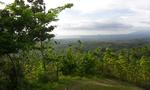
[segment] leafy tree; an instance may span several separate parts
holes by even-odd
[[[143,57],[140,59],[141,73],[143,80],[150,80],[149,73],[150,75],[150,58],[145,56],[141,56]]]
[[[81,75],[94,75],[96,72],[96,66],[97,62],[95,62],[99,60],[96,60],[96,59],[92,52],[88,51],[90,52],[86,52],[88,53],[83,54],[83,59],[82,57],[81,62],[80,69]]]
[[[62,65],[61,66],[61,70],[64,75],[68,75],[75,74],[75,73],[77,69],[77,65],[75,57],[76,53],[75,55],[74,52],[71,47],[69,48],[68,48],[65,55],[64,54],[62,59],[64,60],[61,60]]]
[[[11,80],[14,86],[13,85],[12,90],[18,90],[18,86],[17,85],[19,84],[18,79],[18,71],[16,61],[12,56],[16,56],[18,52],[22,50],[26,50],[28,48],[32,48],[38,42],[40,42],[41,46],[40,48],[43,56],[43,48],[44,50],[43,43],[44,41],[53,37],[54,37],[54,35],[49,33],[53,30],[54,30],[55,26],[49,24],[53,21],[57,21],[58,20],[57,17],[59,13],[63,10],[67,8],[71,8],[72,6],[72,4],[67,4],[63,6],[52,9],[49,9],[47,12],[46,9],[45,4],[43,0],[27,0],[29,4],[26,4],[24,0],[15,0],[14,3],[11,4],[6,6],[4,9],[0,10],[0,55],[2,56],[6,55],[9,57],[13,67],[12,69],[12,73],[10,77],[14,78],[14,80]],[[43,66],[44,70],[46,70],[45,63],[43,60]]]
[[[112,75],[108,74],[111,72],[112,74],[114,71],[114,67],[116,63],[117,57],[115,53],[111,48],[107,48],[105,52],[104,53],[103,59],[104,65],[104,66],[106,70],[105,71],[107,72],[103,72],[109,75],[110,76]]]

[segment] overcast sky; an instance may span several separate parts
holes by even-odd
[[[115,34],[126,34],[139,31],[143,31],[150,30],[150,0],[45,0],[48,9],[49,8],[53,8],[62,5],[66,3],[73,3],[74,5],[75,6],[70,9],[68,9],[64,11],[59,15],[59,19],[60,19],[56,24],[58,25],[57,29],[55,29],[53,33],[54,33],[57,35],[92,35]],[[14,2],[13,1],[13,0],[0,0],[6,3]]]

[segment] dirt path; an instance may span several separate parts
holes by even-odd
[[[83,80],[74,80],[72,81],[68,84],[58,88],[58,89],[55,90],[143,90],[135,86],[127,84],[127,83],[117,81],[108,79],[98,80],[87,79]]]

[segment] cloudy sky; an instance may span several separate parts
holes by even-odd
[[[94,35],[113,34],[126,34],[134,32],[142,31],[146,31],[150,30],[150,0],[45,0],[48,9],[49,8],[53,8],[62,5],[66,3],[73,3],[74,5],[75,6],[70,9],[68,9],[62,12],[59,16],[59,21],[54,24],[57,24],[58,25],[57,29],[56,29],[52,32],[55,33],[57,35]],[[7,3],[13,2],[13,0],[0,0],[0,1]]]

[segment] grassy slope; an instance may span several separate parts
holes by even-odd
[[[44,90],[143,90],[135,86],[122,82],[114,80],[108,79],[93,79],[81,78],[83,79],[79,78],[69,78],[71,77],[67,78],[66,77],[61,80],[60,81],[60,82],[56,84],[56,83],[48,87],[51,87],[51,89],[41,89]]]

